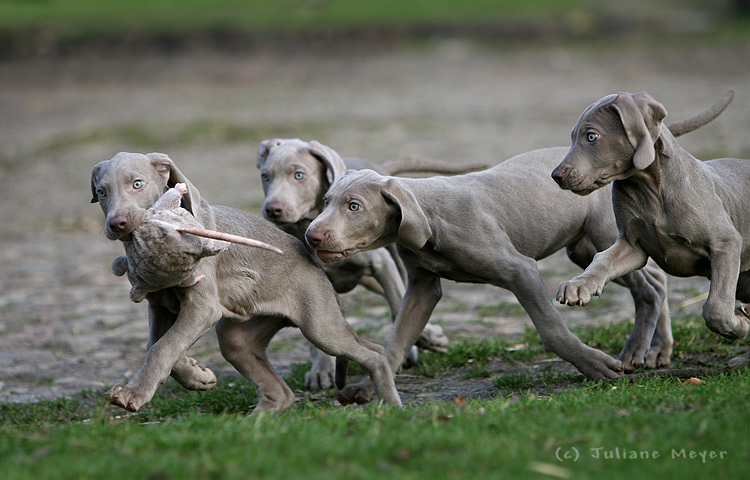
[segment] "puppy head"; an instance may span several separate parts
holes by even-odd
[[[327,193],[325,197],[326,205],[323,211],[310,225],[306,233],[306,240],[324,262],[338,261],[356,252],[375,249],[391,243],[398,242],[408,248],[418,249],[424,246],[431,234],[427,220],[412,193],[402,186],[398,179],[382,176],[371,170],[348,171]]]
[[[307,142],[297,139],[270,139],[262,142],[259,148],[257,166],[261,172],[261,177],[265,198],[262,212],[266,218],[278,224],[296,223],[301,220],[315,218],[322,208],[322,198],[327,189],[343,175],[345,168],[343,160],[334,150],[316,141]]]
[[[144,154],[120,152],[111,159],[99,163],[93,167],[91,174],[92,203],[99,203],[105,216],[105,234],[109,239],[128,241],[132,232],[143,222],[146,210],[155,204],[166,190],[178,183],[186,184],[187,192],[183,196],[183,207],[195,216],[201,201],[199,192],[177,168],[167,155],[159,153]]]
[[[645,92],[636,94],[622,93],[605,97],[587,108],[580,117],[571,134],[573,144],[567,155],[552,173],[553,179],[563,188],[578,194],[585,195],[615,180],[626,178],[638,171],[646,169],[655,159],[655,150],[654,145],[660,135],[662,122],[666,115],[664,107]]]

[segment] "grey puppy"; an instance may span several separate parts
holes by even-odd
[[[546,348],[568,361],[590,379],[615,378],[624,370],[645,364],[651,366],[668,363],[672,348],[671,328],[666,293],[666,274],[651,265],[623,276],[619,281],[629,288],[635,303],[636,325],[621,354],[622,362],[584,344],[568,330],[546,291],[535,262],[565,247],[572,261],[585,269],[597,252],[605,249],[615,241],[617,233],[609,189],[602,189],[585,198],[559,189],[548,174],[568,150],[562,147],[532,151],[513,157],[486,171],[457,176],[415,179],[387,177],[368,170],[347,173],[326,195],[327,207],[308,227],[306,239],[323,261],[336,261],[355,253],[396,242],[408,273],[407,291],[393,327],[386,338],[385,345],[391,368],[397,372],[408,349],[428,320],[441,295],[441,277],[461,282],[487,283],[511,290],[530,316]],[[365,381],[340,391],[339,398],[342,402],[366,402],[373,397],[372,385]],[[682,134],[715,118],[727,105],[717,105],[709,111],[675,125],[675,130]]]
[[[409,157],[385,162],[382,166],[362,159],[342,158],[334,149],[315,140],[273,138],[265,140],[259,146],[256,165],[260,172],[265,198],[262,210],[264,217],[282,227],[285,231],[302,239],[309,224],[322,210],[324,194],[347,170],[369,168],[384,174],[393,174],[408,172],[464,173],[468,171],[486,168],[486,164],[478,163],[454,164]],[[393,320],[399,308],[405,288],[403,268],[393,245],[369,251],[361,252],[335,264],[324,264],[323,268],[338,293],[350,292],[356,285],[361,285],[383,296],[388,303]],[[313,372],[305,386],[311,388],[329,388],[333,381],[333,359],[313,350]],[[447,351],[448,340],[440,327],[427,324],[417,340],[416,345],[425,349],[441,352]],[[406,360],[407,365],[413,364],[417,357],[417,350],[414,346]]]
[[[137,375],[126,385],[115,385],[108,393],[112,403],[134,412],[150,400],[158,387],[170,374],[183,386],[190,389],[211,389],[216,383],[215,375],[185,355],[188,349],[202,334],[215,325],[222,354],[233,366],[257,387],[259,400],[257,410],[282,411],[294,402],[294,394],[268,363],[266,347],[277,331],[288,326],[298,327],[306,338],[327,354],[355,361],[368,371],[383,401],[400,405],[392,374],[382,347],[360,339],[346,322],[333,287],[301,242],[258,217],[225,206],[210,206],[167,155],[155,153],[149,154],[119,153],[110,160],[95,164],[91,176],[92,202],[99,202],[105,217],[105,235],[111,240],[130,241],[132,234],[143,222],[147,209],[154,205],[168,187],[182,182],[188,187],[182,204],[204,227],[242,236],[251,236],[280,248],[284,255],[232,244],[223,252],[200,260],[195,275],[204,275],[201,281],[187,288],[174,287],[148,293],[150,335],[145,363]]]
[[[561,187],[584,196],[611,182],[619,236],[612,246],[596,256],[584,273],[560,285],[557,297],[560,302],[570,305],[587,305],[592,295],[599,296],[606,283],[643,266],[650,257],[669,274],[683,277],[697,275],[709,278],[711,282],[708,296],[702,311],[707,328],[729,339],[744,339],[750,330],[750,319],[744,302],[750,302],[750,207],[747,202],[750,191],[750,160],[726,158],[702,162],[683,149],[663,122],[667,112],[663,105],[644,92],[634,94],[622,93],[605,97],[585,109],[572,132],[573,145],[563,160],[552,172],[552,176]],[[748,364],[748,355],[732,360],[733,365]]]

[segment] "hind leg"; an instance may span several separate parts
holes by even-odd
[[[736,295],[737,303],[744,302],[745,304],[736,305],[736,311],[743,312],[746,316],[750,310],[747,305],[750,301],[750,272],[743,272],[739,275]],[[728,366],[733,369],[750,366],[750,352],[743,354],[730,360]]]
[[[294,393],[279,376],[268,361],[266,350],[267,346],[271,339],[284,325],[278,318],[264,317],[255,317],[245,322],[234,322],[223,318],[216,327],[221,353],[241,374],[255,385],[258,395],[258,404],[255,411],[267,410],[275,412],[281,412],[291,406],[294,401]]]
[[[357,363],[368,372],[378,394],[383,402],[396,405],[401,405],[401,401],[395,386],[394,377],[385,355],[385,351],[382,347],[366,341],[358,337],[339,312],[326,314],[317,311],[309,318],[304,319],[297,324],[304,336],[318,348],[329,355],[346,358]]]

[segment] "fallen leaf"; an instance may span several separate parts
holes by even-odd
[[[695,377],[691,377],[683,381],[683,385],[700,385],[704,383],[701,379]]]

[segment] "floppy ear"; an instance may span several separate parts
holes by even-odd
[[[395,179],[389,179],[380,191],[387,202],[394,204],[399,210],[401,215],[401,219],[398,230],[398,242],[409,249],[418,250],[424,247],[432,234],[427,218],[413,194]]]
[[[274,139],[269,139],[262,141],[260,145],[258,150],[256,168],[260,169],[263,164],[267,159],[269,154],[272,149],[278,146],[282,143],[281,139],[276,138]]]
[[[612,102],[611,107],[620,117],[629,141],[635,150],[633,161],[635,168],[642,170],[649,166],[655,159],[655,152],[654,145],[660,134],[662,121],[666,116],[667,112],[662,105],[645,92],[641,92],[637,94],[621,93]]]
[[[326,177],[330,186],[334,185],[344,174],[346,171],[346,167],[343,160],[337,152],[331,148],[314,140],[309,142],[309,147],[307,148],[310,154],[322,162],[326,169]]]
[[[199,192],[185,176],[184,176],[167,154],[160,153],[150,153],[145,155],[151,162],[155,170],[165,179],[165,183],[167,187],[172,188],[178,183],[184,183],[187,188],[187,193],[183,195],[183,207],[187,209],[194,217],[197,217],[197,209],[200,207],[201,199]]]
[[[103,161],[98,163],[92,168],[91,177],[91,190],[92,194],[91,203],[98,203],[98,196],[96,192],[97,189],[96,184],[97,178],[100,171],[108,161]]]

